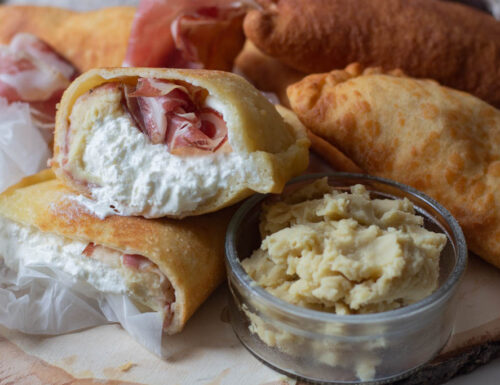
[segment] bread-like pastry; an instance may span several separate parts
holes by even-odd
[[[434,79],[445,85],[471,93],[500,108],[500,22],[487,14],[459,4],[432,0],[260,0],[262,8],[250,11],[245,18],[244,27],[247,37],[264,53],[299,71],[313,73],[340,69],[353,62],[359,62],[366,66],[381,66],[386,70],[400,68],[411,76]]]
[[[309,142],[304,128],[291,111],[280,108],[281,115],[257,90],[242,78],[228,72],[196,70],[119,68],[92,70],[79,77],[64,93],[57,116],[54,155],[52,166],[57,176],[67,184],[84,194],[112,207],[121,215],[141,215],[147,217],[181,217],[211,212],[232,204],[256,192],[280,192],[290,178],[302,172],[307,167]]]
[[[367,173],[393,179],[412,186],[432,196],[450,210],[462,226],[470,249],[495,266],[500,267],[500,111],[471,95],[442,86],[431,80],[419,80],[403,76],[387,75],[376,69],[363,70],[360,65],[351,65],[347,69],[312,75],[289,87],[288,94],[292,107],[303,123],[315,133],[336,146]]]
[[[20,259],[27,265],[39,262],[48,264],[94,286],[98,291],[128,295],[141,311],[157,311],[162,313],[164,320],[164,330],[169,334],[179,332],[192,314],[224,278],[224,239],[225,229],[232,213],[230,209],[204,216],[182,220],[149,220],[137,217],[112,216],[102,220],[91,214],[74,200],[75,194],[56,179],[50,169],[26,178],[0,195],[0,256],[9,267],[16,270]]]
[[[2,5],[0,9],[0,44],[8,44],[16,33],[23,32],[34,34],[52,46],[58,52],[76,66],[80,72],[97,67],[105,67],[120,66],[124,59],[133,18],[135,13],[135,7],[111,7],[89,12],[76,12],[62,8],[30,6],[12,6]]]

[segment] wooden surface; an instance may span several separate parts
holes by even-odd
[[[0,385],[8,385],[12,384],[21,385],[49,384],[58,385],[95,385],[99,384],[108,385],[128,384],[133,385],[133,383],[111,380],[106,381],[94,379],[77,379],[65,371],[59,368],[26,353],[6,339],[0,337],[0,373]]]

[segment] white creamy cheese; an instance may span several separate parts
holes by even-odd
[[[120,215],[132,215],[140,213],[146,217],[158,217],[167,214],[178,214],[194,210],[200,203],[209,199],[227,186],[227,181],[230,176],[239,175],[240,180],[251,180],[257,177],[249,165],[249,159],[234,152],[213,154],[202,156],[177,156],[169,153],[164,144],[152,144],[145,134],[139,131],[127,115],[116,117],[108,116],[96,122],[88,135],[82,163],[83,172],[90,176],[88,181],[98,185],[92,189],[92,196],[97,201],[112,205]]]
[[[98,290],[103,292],[120,294],[128,292],[125,281],[117,269],[113,269],[106,265],[94,259],[86,257],[82,253],[88,243],[69,239],[56,235],[42,232],[33,227],[21,225],[13,221],[0,217],[0,258],[3,257],[5,264],[13,270],[18,271],[19,261],[23,262],[25,266],[49,265],[67,273],[77,280],[85,280]]]

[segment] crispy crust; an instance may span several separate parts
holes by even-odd
[[[311,148],[331,165],[334,170],[346,172],[357,173],[363,173],[363,170],[359,167],[350,159],[329,142],[325,140],[321,137],[308,130],[308,136],[311,142]]]
[[[70,61],[82,72],[95,67],[112,66],[120,66],[125,56],[132,22],[135,12],[135,7],[112,7],[90,12],[81,13],[59,8],[51,7],[25,6],[0,6],[0,44],[8,44],[13,36],[19,32],[28,32],[40,37],[51,45],[62,55]]]
[[[234,180],[227,184],[232,188],[227,189],[201,205],[194,211],[182,215],[197,215],[214,211],[232,204],[250,195],[254,192],[280,192],[290,178],[301,173],[307,167],[309,142],[303,126],[289,111],[282,118],[274,107],[253,87],[242,78],[231,73],[216,71],[137,68],[94,69],[82,75],[72,83],[65,92],[61,101],[56,120],[54,155],[52,166],[57,176],[66,184],[89,196],[88,188],[75,182],[71,176],[63,168],[63,160],[70,115],[76,99],[91,89],[107,82],[116,81],[134,81],[139,76],[149,78],[180,80],[205,88],[218,99],[225,109],[224,117],[230,127],[231,145],[234,151],[255,154],[255,171],[260,173],[262,182],[258,185],[249,185],[244,181]]]
[[[351,65],[347,69],[309,76],[288,88],[288,93],[293,109],[308,128],[337,147],[365,171],[371,174],[390,178],[411,185],[435,198],[451,211],[463,227],[470,249],[495,266],[500,266],[500,111],[471,95],[444,87],[432,80],[419,80],[407,77],[382,74],[379,69],[364,69],[359,65]]]
[[[341,68],[356,60],[366,66],[381,66],[385,69],[400,68],[411,76],[434,79],[445,85],[469,92],[500,108],[500,23],[491,16],[462,5],[443,1],[427,0],[283,0],[275,1],[261,0],[264,7],[248,12],[243,26],[247,37],[263,52],[291,67],[307,73],[323,72]]]
[[[68,197],[76,195],[56,179],[51,170],[47,170],[26,178],[0,195],[0,215],[21,224],[34,226],[42,231],[56,234],[72,239],[96,243],[127,253],[143,255],[156,263],[172,284],[176,297],[173,321],[166,331],[170,334],[179,332],[189,318],[199,306],[223,280],[225,276],[224,261],[224,234],[233,210],[227,209],[213,214],[180,220],[150,220],[138,217],[112,216],[102,220],[90,214],[82,207]]]

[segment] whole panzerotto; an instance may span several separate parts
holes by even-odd
[[[430,195],[451,211],[463,228],[470,249],[495,266],[500,267],[500,111],[470,94],[444,87],[431,80],[419,80],[404,76],[400,73],[385,74],[379,69],[364,69],[355,63],[343,70],[309,76],[288,88],[288,94],[292,107],[304,124],[316,134],[327,140],[348,156],[367,173],[393,179],[412,186]]]
[[[475,95],[495,106],[500,108],[500,22],[487,14],[463,5],[444,1],[428,0],[259,0],[261,7],[248,13],[244,22],[246,36],[264,53],[295,69],[309,74],[343,68],[354,61],[367,66],[380,66],[386,70],[399,68],[414,77],[435,79],[444,85],[463,90]]]
[[[241,77],[230,73],[217,71],[132,68],[90,70],[74,81],[63,95],[56,122],[55,145],[52,166],[57,176],[69,186],[102,204],[108,205],[121,215],[139,215],[147,217],[182,217],[215,211],[245,198],[254,192],[280,192],[287,181],[307,168],[309,142],[304,128],[292,112],[283,108],[276,109],[263,95]]]

